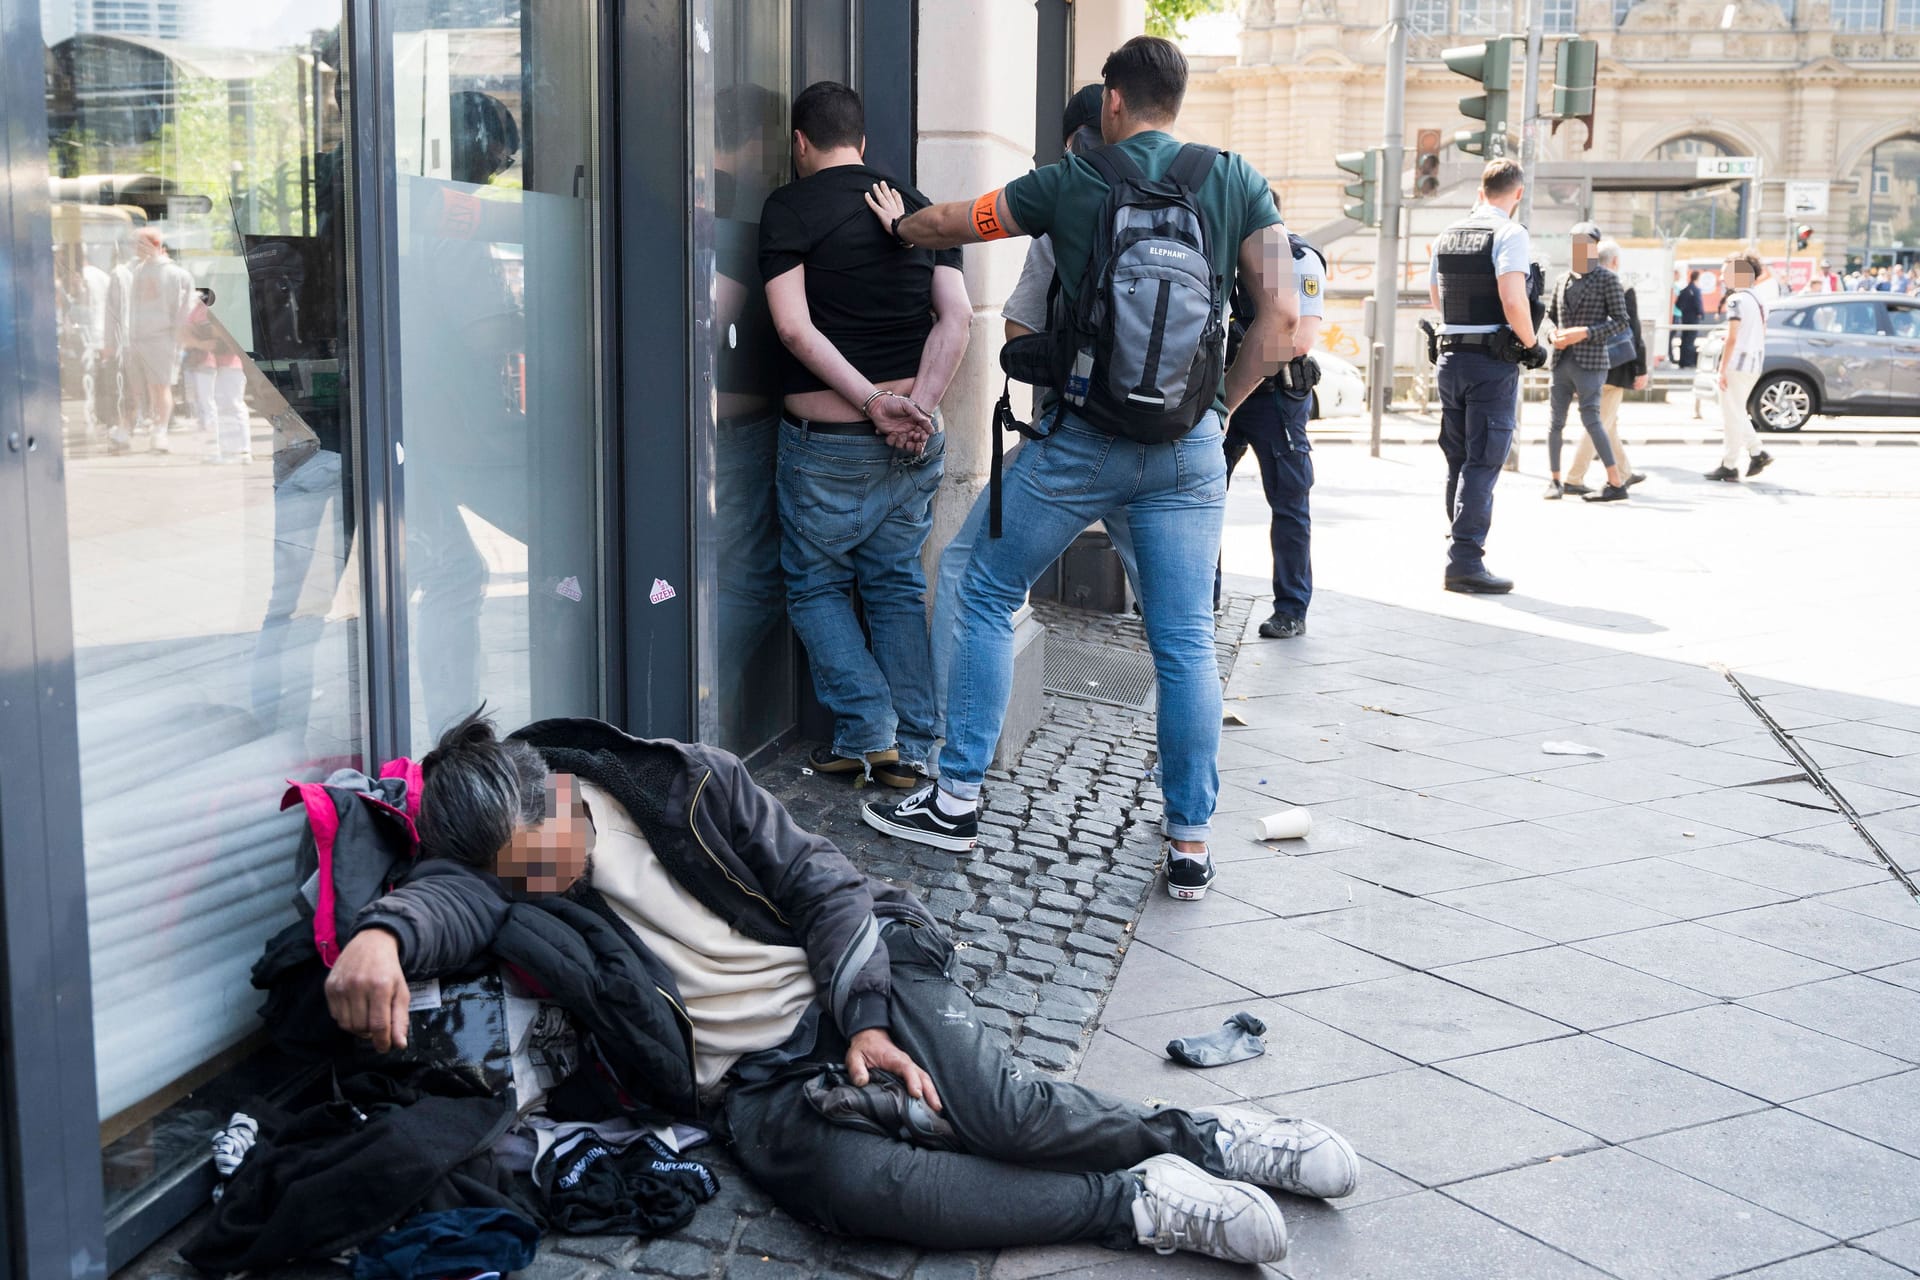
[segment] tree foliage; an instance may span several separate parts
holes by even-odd
[[[1237,0],[1147,0],[1146,34],[1174,39],[1178,39],[1183,25],[1192,18],[1226,11],[1234,7]]]

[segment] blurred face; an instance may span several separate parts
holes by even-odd
[[[143,260],[153,259],[159,256],[163,250],[162,238],[156,233],[143,231],[135,236],[135,249],[137,256]]]
[[[1575,237],[1572,244],[1572,262],[1574,271],[1584,273],[1590,269],[1591,265],[1595,260],[1593,243],[1584,237]]]
[[[1750,287],[1755,281],[1755,275],[1744,260],[1730,260],[1725,267],[1725,276],[1731,286],[1737,289]]]
[[[515,888],[534,895],[564,892],[587,872],[595,837],[576,779],[568,773],[550,774],[546,782],[546,816],[541,822],[520,826],[497,855],[496,874]]]

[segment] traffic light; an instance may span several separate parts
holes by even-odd
[[[1808,248],[1814,233],[1813,228],[1808,225],[1801,225],[1795,230],[1795,250],[1804,250]]]
[[[1596,41],[1577,38],[1568,38],[1561,41],[1557,49],[1551,113],[1554,133],[1563,121],[1575,119],[1582,121],[1587,129],[1583,150],[1591,149],[1594,135],[1593,121],[1596,92],[1598,46]]]
[[[1377,193],[1382,153],[1380,148],[1338,154],[1335,158],[1337,167],[1356,176],[1359,180],[1345,185],[1343,189],[1348,198],[1358,202],[1344,206],[1345,216],[1370,226],[1377,226],[1379,217]]]
[[[1416,198],[1428,198],[1438,194],[1440,187],[1440,152],[1443,146],[1441,129],[1420,129],[1417,134],[1413,193]]]
[[[1481,130],[1462,130],[1455,135],[1455,145],[1469,154],[1491,159],[1506,155],[1509,118],[1509,87],[1514,37],[1495,37],[1478,45],[1464,46],[1443,50],[1442,58],[1450,70],[1484,84],[1485,92],[1482,96],[1460,98],[1460,111],[1469,118],[1484,122]]]

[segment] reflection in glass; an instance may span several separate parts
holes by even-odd
[[[600,707],[597,455],[596,140],[594,110],[594,7],[582,0],[523,7],[515,0],[467,0],[457,5],[400,0],[392,10],[399,228],[398,281],[413,744],[422,753],[442,729],[486,699],[504,725],[550,715],[598,714]]]
[[[1851,264],[1887,266],[1898,260],[1912,261],[1915,247],[1920,245],[1920,136],[1910,135],[1885,140],[1874,147],[1856,168],[1849,221],[1848,258]]]
[[[110,1213],[156,1175],[205,1156],[207,1130],[226,1118],[219,1071],[245,1054],[257,1022],[248,971],[265,938],[292,917],[290,871],[300,820],[276,807],[286,779],[314,779],[364,758],[358,602],[349,483],[353,433],[345,411],[352,368],[344,325],[343,95],[336,0],[257,0],[243,8],[196,0],[126,12],[47,1],[47,101],[95,1027],[96,1067]]]
[[[714,54],[716,87],[713,228],[716,258],[716,411],[714,495],[700,545],[703,581],[713,583],[716,668],[702,690],[717,714],[719,745],[745,755],[766,744],[794,722],[793,651],[787,627],[774,490],[780,350],[767,308],[758,267],[759,214],[767,195],[787,178],[789,16],[787,0],[728,0],[719,7]],[[827,29],[817,43],[820,57],[845,46]]]

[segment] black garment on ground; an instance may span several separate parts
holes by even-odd
[[[1197,1068],[1214,1067],[1251,1059],[1263,1055],[1267,1049],[1262,1038],[1266,1030],[1266,1023],[1243,1010],[1226,1020],[1220,1028],[1207,1034],[1173,1039],[1166,1046],[1167,1056],[1181,1065]]]
[[[510,1103],[465,1074],[418,1064],[398,1064],[339,1078],[334,1098],[290,1116],[262,1108],[262,1136],[243,1161],[201,1231],[180,1252],[192,1265],[213,1273],[256,1269],[299,1260],[330,1258],[381,1234],[394,1224],[421,1212],[468,1207],[526,1210],[511,1192],[513,1176],[494,1161],[490,1148],[514,1119]]]
[[[949,977],[951,951],[933,930],[896,921],[883,931],[893,964],[892,1037],[933,1079],[961,1150],[934,1151],[830,1122],[805,1101],[805,1084],[819,1068],[803,1066],[763,1083],[735,1086],[728,1095],[726,1117],[734,1150],[749,1176],[791,1215],[835,1233],[899,1241],[925,1248],[971,1249],[1083,1241],[1130,1247],[1137,1239],[1131,1211],[1139,1186],[1128,1169],[1154,1154],[1174,1153],[1221,1176],[1227,1172],[1216,1142],[1217,1123],[1174,1108],[1154,1110],[1035,1072],[1012,1059],[1003,1040],[983,1027],[968,993]],[[816,1061],[830,1061],[835,1049],[824,1042]]]
[[[674,1232],[692,1218],[697,1206],[718,1194],[719,1182],[704,1164],[682,1157],[648,1134],[623,1150],[592,1137],[584,1137],[556,1158],[547,1190],[547,1211],[554,1230],[571,1234],[629,1234],[646,1237]]]
[[[935,266],[961,268],[960,249],[904,249],[868,208],[865,197],[876,182],[887,182],[900,192],[910,213],[931,203],[917,191],[864,164],[831,167],[778,188],[767,199],[760,222],[760,270],[766,282],[804,265],[807,300],[812,323],[863,376],[874,382],[914,377],[933,324],[932,283]],[[788,352],[782,390],[788,395],[825,389],[825,385]]]
[[[468,1208],[420,1214],[362,1246],[352,1265],[354,1280],[435,1280],[478,1272],[512,1273],[532,1265],[541,1235],[539,1228],[527,1218],[509,1210]]]

